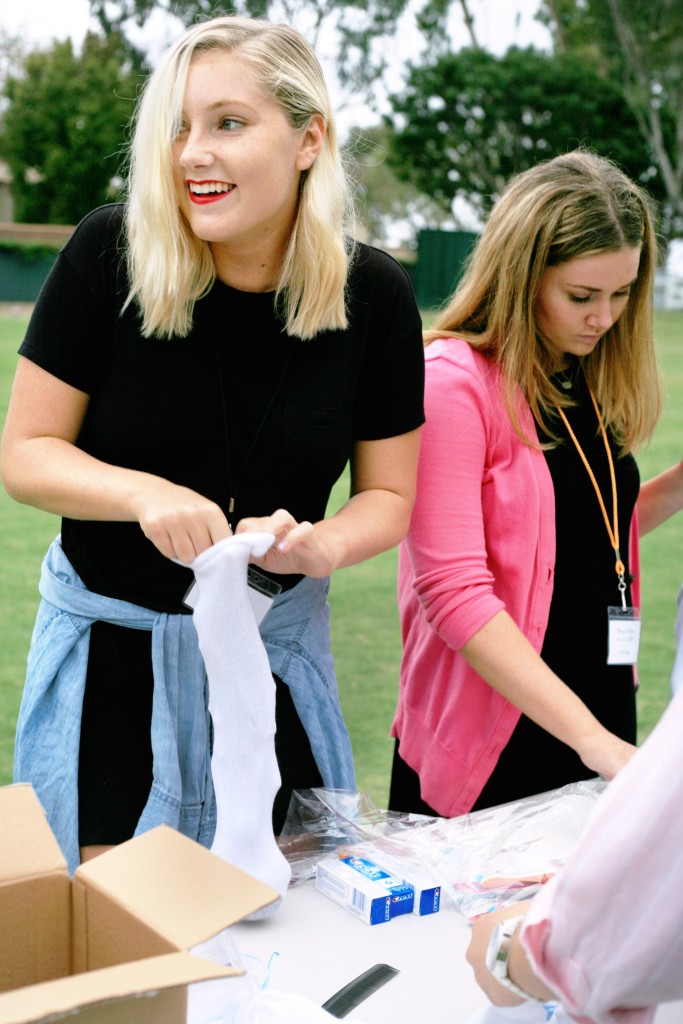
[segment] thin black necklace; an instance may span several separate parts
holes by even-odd
[[[281,373],[271,396],[251,441],[238,478],[233,482],[231,468],[229,420],[222,367],[216,326],[214,322],[213,339],[217,370],[224,435],[225,464],[228,501],[227,517],[230,528],[234,531],[236,525],[234,521],[235,499],[263,429],[284,383],[292,356],[292,349],[291,344],[286,355]]]

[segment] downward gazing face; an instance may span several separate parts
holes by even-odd
[[[638,247],[627,247],[590,256],[578,257],[558,265],[547,268],[542,278],[535,309],[536,326],[558,356],[558,368],[566,366],[570,355],[585,356],[592,352],[602,337],[622,314],[628,302],[631,288],[637,278],[641,251]]]
[[[173,145],[174,179],[179,205],[193,232],[211,245],[219,276],[222,265],[234,260],[272,266],[280,263],[295,222],[301,173],[312,165],[321,147],[324,130],[322,117],[315,115],[307,129],[295,130],[275,101],[268,96],[256,80],[253,68],[235,53],[215,50],[200,54],[189,67],[181,128]]]

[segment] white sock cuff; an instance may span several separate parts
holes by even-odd
[[[195,572],[210,569],[213,563],[223,558],[229,548],[246,550],[247,558],[251,555],[258,557],[264,555],[275,542],[275,537],[273,533],[249,531],[244,533],[232,535],[226,538],[204,551],[194,559],[190,566]]]

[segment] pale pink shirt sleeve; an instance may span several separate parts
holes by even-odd
[[[528,914],[520,937],[537,974],[558,994],[568,1015],[584,1024],[647,1024],[653,1019],[655,1004],[683,998],[683,691],[676,696],[650,737],[602,796],[575,851],[564,869],[539,892]]]

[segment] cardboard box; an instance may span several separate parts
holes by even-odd
[[[72,879],[34,791],[28,784],[0,788],[0,1024],[27,1024],[74,1015],[77,1024],[186,1024],[187,985],[211,979],[243,975],[241,967],[216,964],[191,953],[191,949],[277,899],[279,894],[165,825],[143,834],[80,866]]]
[[[364,922],[373,925],[388,921],[397,916],[414,911],[414,890],[399,876],[395,876],[365,856],[342,852],[336,857],[321,861],[316,868],[316,888]]]

